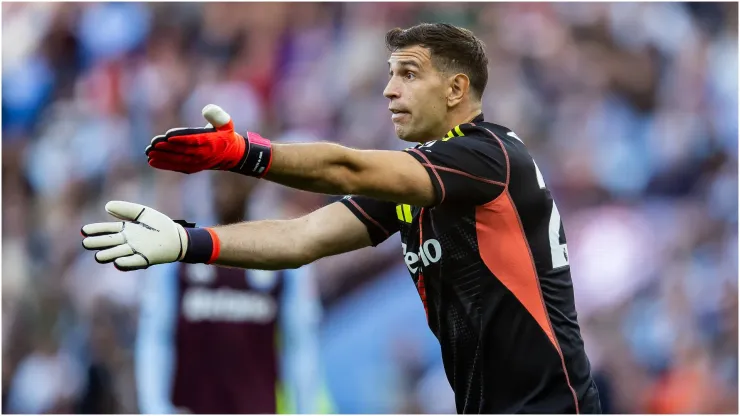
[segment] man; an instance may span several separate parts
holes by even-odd
[[[440,341],[447,377],[455,393],[458,413],[599,413],[598,391],[593,383],[576,316],[566,243],[560,216],[536,164],[519,138],[510,129],[484,121],[481,99],[487,80],[487,59],[483,45],[470,31],[445,24],[422,24],[405,30],[389,30],[385,39],[390,50],[389,79],[385,92],[398,138],[419,144],[404,151],[361,151],[327,143],[276,145],[254,133],[236,134],[229,116],[217,106],[209,105],[202,112],[211,125],[205,128],[175,129],[153,139],[146,152],[152,167],[190,173],[208,169],[230,170],[311,192],[352,195],[300,218],[284,221],[249,222],[211,228],[197,228],[184,222],[176,223],[154,209],[126,202],[112,201],[105,210],[124,221],[83,226],[84,247],[95,251],[98,262],[114,262],[118,269],[127,270],[173,261],[202,262],[248,268],[276,269],[295,268],[323,257],[381,243],[392,234],[400,231],[404,259],[422,300],[430,327]]]
[[[136,366],[139,406],[142,413],[225,413],[230,414],[317,413],[320,382],[318,364],[318,346],[319,302],[308,267],[280,272],[216,267],[203,264],[170,263],[149,270],[146,279],[136,346]],[[222,174],[212,176],[213,192],[212,215],[218,223],[236,223],[248,217],[245,208],[253,187],[236,177],[226,177]]]

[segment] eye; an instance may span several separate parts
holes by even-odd
[[[409,72],[406,73],[404,77],[408,80],[412,80],[416,78],[416,77],[415,73],[409,71]]]

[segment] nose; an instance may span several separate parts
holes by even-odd
[[[383,92],[384,97],[388,98],[389,99],[399,98],[400,96],[400,89],[398,88],[398,84],[394,81],[395,77],[392,77],[388,82]]]

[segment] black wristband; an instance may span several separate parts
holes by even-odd
[[[185,230],[188,235],[188,244],[184,258],[180,261],[187,263],[209,263],[213,261],[215,244],[211,232],[205,228],[185,228]]]
[[[266,139],[255,133],[247,132],[246,137],[244,137],[246,148],[245,154],[236,166],[230,170],[244,175],[261,178],[267,173],[270,167],[272,159],[272,149],[270,140]]]

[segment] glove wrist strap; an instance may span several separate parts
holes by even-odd
[[[218,258],[220,250],[220,240],[214,231],[209,228],[185,228],[188,238],[187,250],[184,257],[181,261],[187,263],[202,263],[211,264]]]
[[[270,140],[266,139],[255,133],[251,132],[247,132],[245,139],[247,149],[238,164],[230,170],[244,175],[260,178],[264,177],[267,173],[271,165],[272,157],[272,149]]]

